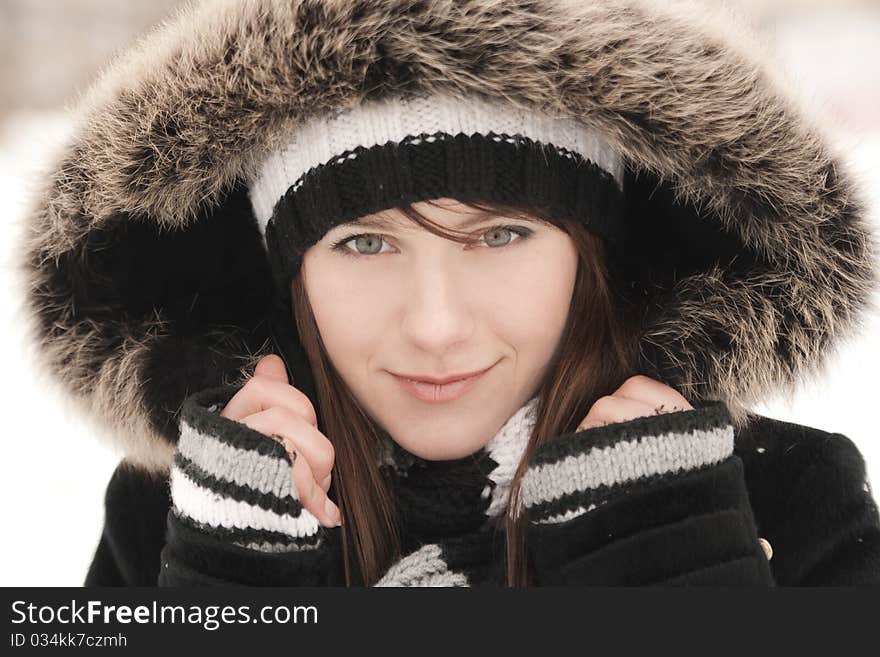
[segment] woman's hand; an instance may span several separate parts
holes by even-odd
[[[634,375],[626,380],[614,393],[601,397],[594,403],[589,412],[575,431],[580,431],[595,427],[629,420],[638,417],[694,409],[688,401],[674,389],[660,382],[643,375]]]
[[[220,415],[237,421],[281,443],[287,451],[293,463],[292,474],[298,498],[302,505],[327,527],[336,526],[341,517],[338,507],[327,497],[335,455],[333,445],[317,428],[317,418],[313,405],[306,395],[288,383],[287,372],[283,361],[279,356],[272,354],[264,357],[256,364],[253,377],[229,400]]]

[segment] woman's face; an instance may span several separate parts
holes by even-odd
[[[568,315],[577,269],[577,251],[568,235],[552,225],[493,214],[487,216],[450,198],[414,204],[416,210],[442,226],[476,232],[471,243],[458,243],[428,232],[394,208],[335,227],[305,253],[301,271],[317,325],[331,362],[364,409],[405,450],[427,460],[447,460],[467,456],[484,446],[519,407],[533,396],[557,346]],[[413,394],[396,375],[441,379],[490,368],[457,398],[455,386],[418,385],[426,399]]]

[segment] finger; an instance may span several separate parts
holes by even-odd
[[[673,388],[661,382],[643,375],[636,375],[627,379],[612,395],[644,402],[663,412],[673,412],[685,410],[692,410],[693,408],[686,398]]]
[[[626,421],[638,417],[655,415],[655,411],[651,405],[640,401],[608,395],[600,398],[596,401],[581,424],[586,427],[599,426]]]
[[[247,416],[267,410],[273,407],[284,407],[299,415],[312,425],[317,427],[317,417],[312,403],[306,395],[291,385],[266,376],[255,376],[246,382],[244,386],[230,399],[221,413],[222,416],[238,421]]]
[[[287,370],[283,360],[277,355],[272,354],[262,357],[255,367],[253,376],[264,376],[281,382],[287,384],[288,382]]]
[[[294,461],[292,474],[297,495],[304,508],[314,515],[326,528],[336,526],[340,516],[338,508],[328,497],[325,490],[318,484],[308,464],[303,464],[304,458],[296,458]]]
[[[291,458],[294,493],[304,508],[317,518],[321,524],[328,528],[336,525],[341,516],[337,507],[328,497],[325,490],[317,484],[312,471],[304,456],[283,436],[274,433],[273,438],[281,441]]]
[[[316,481],[323,482],[331,473],[335,457],[334,449],[331,442],[319,431],[301,417],[284,408],[276,407],[250,415],[238,421],[270,438],[276,434],[284,438],[285,446],[293,448],[300,453],[310,468]]]

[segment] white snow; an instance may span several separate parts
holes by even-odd
[[[69,408],[65,397],[44,378],[36,377],[21,322],[21,290],[12,260],[30,182],[36,179],[37,170],[68,133],[68,121],[59,114],[35,114],[11,118],[0,133],[0,195],[6,208],[0,228],[0,361],[8,371],[0,380],[0,392],[5,418],[3,433],[4,447],[0,467],[0,493],[4,510],[4,559],[0,560],[0,586],[81,586],[101,532],[104,489],[119,457],[99,443],[87,423]]]

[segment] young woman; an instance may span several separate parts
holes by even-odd
[[[639,0],[571,3],[498,0],[371,2],[209,2],[183,11],[110,67],[81,103],[81,123],[31,213],[24,251],[33,334],[47,367],[117,439],[126,455],[107,488],[105,525],[87,584],[226,584],[416,586],[633,585],[851,585],[880,582],[880,520],[858,448],[845,436],[756,415],[748,407],[820,370],[836,343],[859,326],[876,285],[876,250],[853,183],[829,143],[724,15],[724,30],[697,4],[685,12]]]

